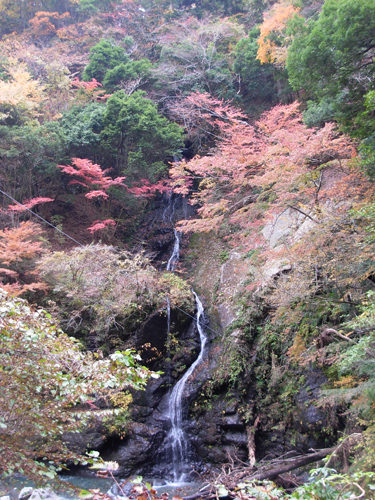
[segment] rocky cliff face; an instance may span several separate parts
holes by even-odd
[[[189,445],[189,459],[197,472],[204,470],[206,464],[215,466],[227,461],[229,457],[246,461],[251,453],[255,453],[257,459],[278,456],[293,450],[303,451],[325,444],[324,440],[330,440],[340,424],[315,405],[326,379],[322,371],[310,365],[299,371],[287,371],[278,364],[277,353],[268,352],[270,361],[262,361],[269,310],[261,305],[248,303],[241,295],[245,281],[249,281],[255,272],[262,274],[265,286],[288,268],[285,262],[271,261],[262,263],[262,267],[236,250],[228,250],[220,237],[210,234],[181,237],[181,260],[177,271],[189,277],[205,305],[209,339],[209,348],[206,358],[187,383],[184,394],[184,433]],[[168,400],[171,388],[195,360],[200,348],[196,325],[192,318],[172,306],[170,316],[170,332],[166,310],[154,312],[136,333],[135,346],[148,366],[164,373],[159,379],[150,381],[145,392],[135,393],[131,410],[132,422],[124,439],[110,439],[102,448],[103,458],[120,463],[119,475],[124,477],[137,473],[147,476],[166,478],[172,467],[166,456],[165,442],[171,423],[167,415]],[[138,233],[138,245],[153,253],[156,267],[164,269],[173,248],[174,235],[172,222],[193,215],[195,211],[180,198],[171,198],[158,201]],[[299,238],[310,229],[309,222],[294,213],[287,213],[284,218],[263,230],[274,246],[282,245],[287,237]],[[99,444],[94,438],[100,431],[96,428],[87,439]],[[273,379],[263,383],[262,377]],[[322,430],[332,427],[328,433]]]

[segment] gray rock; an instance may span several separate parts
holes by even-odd
[[[115,484],[113,485],[107,493],[107,495],[113,498],[119,499],[128,497],[131,493],[132,489],[134,485],[131,481],[131,479],[127,479],[120,482],[119,481],[119,485]]]
[[[38,489],[34,489],[31,495],[29,500],[63,500],[57,494],[50,490],[40,488]]]
[[[18,496],[18,498],[19,500],[24,499],[24,500],[28,499],[31,495],[33,491],[33,488],[31,487],[24,487],[20,492]]]
[[[100,451],[105,443],[106,441],[105,435],[106,433],[104,426],[101,420],[93,417],[89,422],[85,429],[80,432],[67,432],[63,434],[63,439],[69,450],[79,454],[84,454],[87,449],[91,449]]]
[[[225,429],[238,430],[244,430],[245,426],[241,419],[241,417],[237,413],[229,415],[227,415],[227,414],[223,416],[222,421],[220,425]]]
[[[247,446],[247,438],[245,434],[240,432],[237,432],[229,431],[225,433],[224,438],[224,443],[227,444],[232,444],[237,446],[244,445],[242,446]]]

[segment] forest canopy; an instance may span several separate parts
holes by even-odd
[[[230,279],[239,279],[230,298],[234,319],[221,333],[217,371],[203,387],[194,411],[211,406],[225,394],[241,401],[241,426],[246,429],[249,448],[260,421],[264,432],[291,432],[298,428],[296,394],[288,383],[309,367],[324,374],[324,389],[313,405],[334,416],[331,428],[321,422],[320,438],[331,445],[340,433],[359,429],[361,446],[348,452],[354,468],[368,470],[375,468],[374,359],[375,103],[375,6],[373,0],[233,0],[198,1],[100,0],[28,1],[0,0],[0,281],[0,384],[5,392],[0,397],[1,473],[10,474],[17,470],[30,477],[52,478],[60,462],[80,459],[61,441],[63,431],[76,430],[89,416],[92,398],[104,398],[107,412],[127,418],[128,388],[142,389],[153,372],[139,364],[140,358],[133,350],[137,334],[149,318],[165,317],[171,305],[190,318],[195,311],[190,282],[201,287],[206,248],[199,247],[197,241],[209,241],[212,262],[220,262],[220,277],[205,296],[211,313],[226,310],[227,290],[221,290],[226,263],[234,263]],[[175,274],[165,270],[171,249],[169,241],[177,236],[181,239],[181,262]],[[181,360],[176,376],[187,368]],[[173,219],[177,205],[180,220]],[[158,350],[153,361],[164,357]]]

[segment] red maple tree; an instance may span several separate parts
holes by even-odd
[[[40,204],[55,201],[51,198],[45,197],[38,197],[34,198],[31,198],[33,199],[23,201],[22,204],[16,204],[10,205],[8,206],[8,210],[12,212],[23,212],[27,210],[27,209],[31,209]]]
[[[258,228],[272,220],[288,208],[304,213],[306,217],[315,218],[314,214],[322,203],[332,198],[333,193],[326,189],[320,190],[323,175],[321,166],[333,160],[340,161],[355,155],[354,145],[348,137],[337,132],[333,124],[328,124],[321,130],[309,129],[303,124],[298,101],[286,106],[280,105],[267,112],[252,126],[237,117],[237,110],[226,104],[218,104],[211,100],[213,112],[217,106],[219,116],[223,116],[224,106],[226,119],[221,127],[222,135],[216,147],[211,150],[209,155],[174,164],[170,172],[175,191],[187,194],[194,179],[199,180],[199,189],[193,196],[193,200],[202,206],[198,211],[201,218],[182,222],[182,230],[207,231],[219,228],[224,219],[243,230],[236,233],[241,242],[247,246],[257,246],[263,240]],[[342,174],[341,184],[355,185],[351,176],[359,176],[358,172],[349,171]],[[251,240],[244,235],[252,234]],[[338,184],[334,189],[339,192]],[[256,202],[262,200],[262,204]]]
[[[72,158],[72,165],[57,165],[62,171],[70,176],[75,177],[69,183],[70,185],[77,184],[89,190],[84,196],[89,200],[96,198],[101,198],[106,201],[109,197],[107,191],[113,186],[120,186],[128,189],[124,183],[125,177],[118,177],[114,179],[107,175],[106,175],[111,169],[102,170],[100,165],[93,163],[91,160],[78,158]],[[111,219],[107,219],[104,221],[96,221],[87,229],[92,233],[108,228],[109,225],[115,226],[115,221]]]

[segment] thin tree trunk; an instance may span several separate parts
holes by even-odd
[[[255,420],[253,425],[251,427],[247,427],[246,430],[247,437],[248,453],[248,461],[250,466],[253,467],[255,464],[256,460],[255,453],[256,449],[255,442],[255,434],[258,426],[260,422],[260,416],[258,415]]]

